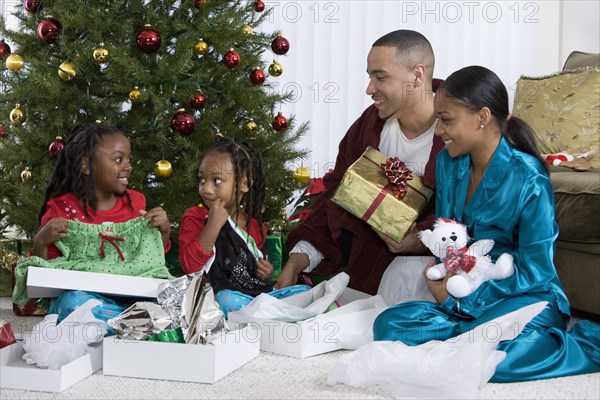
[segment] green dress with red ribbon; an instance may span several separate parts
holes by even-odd
[[[116,223],[90,224],[68,220],[69,237],[58,240],[55,244],[63,256],[51,260],[47,260],[34,256],[23,259],[18,262],[15,271],[16,284],[13,293],[13,302],[17,305],[26,304],[28,300],[26,283],[28,266],[37,267],[144,277],[168,279],[172,278],[165,264],[164,248],[160,232],[156,228],[148,227],[148,221],[143,221],[139,217],[126,222]]]

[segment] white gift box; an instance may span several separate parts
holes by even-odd
[[[105,294],[109,295],[156,298],[159,285],[167,280],[161,279],[100,273],[33,267],[29,267],[27,274],[27,289],[29,298],[37,298],[58,297],[64,290],[79,290]]]
[[[232,327],[246,323],[250,326],[257,326],[261,331],[261,350],[298,358],[302,358],[346,348],[355,348],[355,344],[369,342],[368,335],[372,338],[372,326],[375,319],[387,306],[380,296],[373,297],[365,293],[350,288],[346,288],[338,300],[342,306],[324,314],[299,322],[286,322],[249,317],[238,312],[228,312],[228,324]],[[299,306],[306,305],[309,292],[305,292],[280,300]]]
[[[102,368],[102,344],[94,345],[91,352],[64,365],[60,369],[54,370],[41,368],[35,365],[28,365],[22,358],[24,353],[23,346],[23,342],[19,341],[0,350],[0,387],[4,389],[15,389],[50,392],[60,392],[91,375],[95,372]]]
[[[104,338],[104,364],[103,371],[104,375],[114,375],[132,377],[203,383],[213,383],[237,369],[258,356],[260,348],[260,330],[251,326],[247,326],[242,329],[216,334],[214,342],[207,344],[188,344],[145,341],[136,341],[119,339],[113,336]]]

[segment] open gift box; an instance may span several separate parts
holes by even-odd
[[[102,344],[95,345],[91,352],[64,365],[59,369],[55,370],[39,368],[37,365],[28,365],[22,358],[24,353],[22,341],[17,342],[0,350],[0,388],[7,389],[15,389],[50,392],[61,392],[92,374],[102,368]]]
[[[104,375],[113,375],[142,378],[157,379],[203,383],[213,383],[237,369],[258,356],[260,348],[260,331],[251,325],[225,333],[220,332],[210,344],[188,344],[146,341],[123,340],[113,336],[104,338],[104,364],[103,371]]]
[[[159,285],[168,280],[152,278],[121,275],[101,273],[34,267],[29,267],[27,274],[27,293],[30,298],[58,297],[64,290],[80,290],[110,295],[153,298],[157,297]]]
[[[305,320],[297,322],[286,322],[269,319],[254,318],[237,312],[228,312],[228,326],[240,326],[244,324],[257,327],[262,331],[260,346],[261,350],[298,358],[302,358],[346,348],[353,348],[352,343],[365,340],[365,331],[372,332],[372,326],[375,318],[388,307],[380,296],[373,296],[347,287],[337,301],[341,307]],[[310,292],[305,292],[280,300],[301,307],[310,303]]]

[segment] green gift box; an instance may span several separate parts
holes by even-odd
[[[274,275],[273,279],[276,279],[280,272],[283,266],[287,260],[287,240],[284,236],[273,234],[267,236],[266,241],[263,246],[262,251],[264,255],[268,256],[268,261],[273,265],[274,269]]]

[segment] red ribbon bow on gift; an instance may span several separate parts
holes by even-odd
[[[403,197],[407,191],[407,182],[413,179],[412,172],[399,158],[396,157],[392,158],[388,158],[385,164],[380,164],[381,169],[385,172],[391,184],[392,194],[394,197],[399,198]]]
[[[121,238],[110,236],[105,235],[100,232],[98,235],[102,240],[100,248],[101,252],[101,258],[105,258],[105,254],[104,247],[105,242],[109,242],[116,250],[118,253],[119,257],[123,262],[124,260],[124,256],[121,251],[117,244],[114,242],[123,242],[124,240],[125,239]]]
[[[443,259],[444,264],[450,276],[456,275],[459,271],[463,271],[467,273],[471,271],[475,265],[476,261],[476,257],[466,254],[468,250],[466,247],[461,248],[449,247],[446,255]]]

